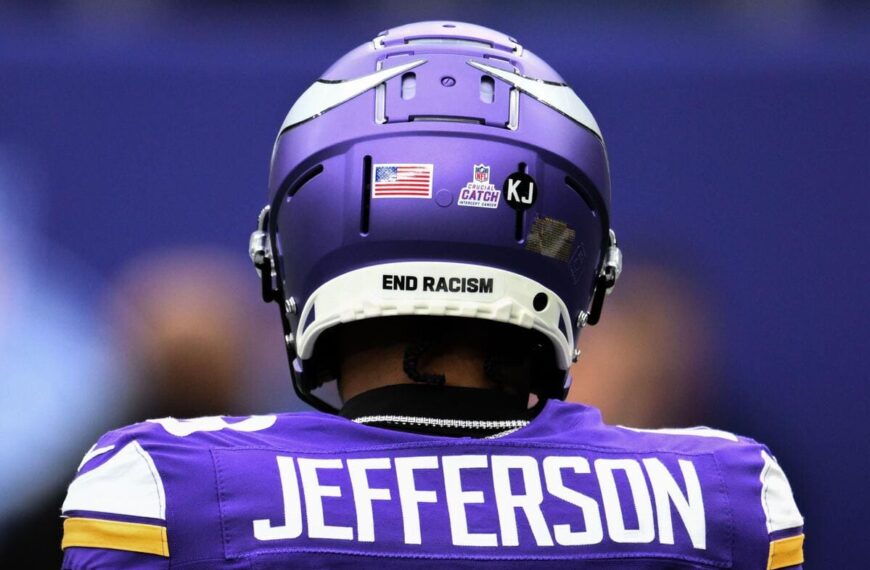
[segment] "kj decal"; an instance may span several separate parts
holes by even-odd
[[[460,206],[494,209],[498,207],[501,193],[494,185],[490,183],[490,166],[481,164],[473,167],[473,179],[461,189],[457,203]]]

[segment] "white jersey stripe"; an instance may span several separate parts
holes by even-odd
[[[765,514],[768,533],[795,528],[803,526],[804,520],[798,509],[789,483],[783,471],[775,459],[762,449],[761,454],[764,464],[760,477],[762,485],[761,497],[762,507]]]
[[[162,480],[151,457],[137,441],[132,441],[104,463],[92,470],[78,476],[71,484],[62,507],[63,514],[72,511],[89,511],[120,515],[126,515],[165,520],[165,494]]]

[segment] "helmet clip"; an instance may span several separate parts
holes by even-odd
[[[268,222],[270,206],[266,205],[261,211],[258,218],[257,228],[251,235],[249,243],[249,255],[261,280],[263,301],[268,302],[279,301],[280,297],[278,290],[274,287],[274,280],[276,276],[268,227]]]
[[[609,232],[610,244],[606,250],[601,270],[597,278],[587,322],[590,326],[597,324],[600,318],[604,300],[605,297],[611,293],[622,271],[622,254],[617,244],[616,237],[614,230],[610,229]]]

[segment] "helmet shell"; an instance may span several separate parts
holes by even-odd
[[[590,304],[608,243],[610,183],[605,145],[590,114],[582,124],[556,103],[537,97],[536,86],[570,91],[552,68],[509,36],[477,25],[442,21],[410,24],[387,30],[339,59],[294,106],[275,143],[270,172],[270,234],[279,287],[298,310],[284,313],[294,335],[297,373],[310,366],[318,333],[343,322],[393,314],[447,314],[503,320],[531,328],[543,293],[551,305],[548,325],[556,350],[560,382],[555,394],[567,387],[567,370],[582,316]],[[524,278],[505,319],[477,307],[451,308],[451,302],[468,300],[467,291],[431,295],[389,292],[364,270],[383,266],[385,276],[412,266],[423,271],[427,263],[457,276],[486,274],[486,268]],[[400,165],[428,166],[429,194],[423,197],[378,196],[373,188],[380,169]],[[495,207],[469,205],[462,192],[472,183],[489,185],[499,193]],[[515,184],[521,173],[534,183],[534,200],[508,202],[509,177]],[[493,75],[500,71],[528,84],[527,90]],[[358,86],[377,73],[387,78],[367,88]],[[336,300],[351,300],[336,314]],[[317,306],[318,295],[334,300]],[[313,386],[297,379],[306,394]]]

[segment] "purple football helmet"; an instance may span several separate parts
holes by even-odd
[[[542,370],[535,392],[544,397],[564,398],[570,384],[569,365],[577,359],[576,338],[583,325],[597,323],[605,295],[612,289],[621,270],[621,255],[609,223],[610,181],[606,151],[599,127],[586,106],[551,67],[507,35],[473,24],[440,21],[411,24],[389,29],[341,58],[295,102],[280,129],[272,154],[268,205],[262,212],[249,251],[262,279],[264,300],[279,303],[295,387],[301,398],[322,410],[335,411],[317,391],[331,377],[326,365],[319,362],[314,348],[324,331],[341,324],[368,318],[407,315],[466,317],[512,324],[536,331],[554,347],[551,370]]]

